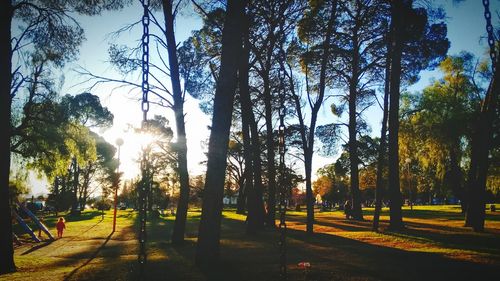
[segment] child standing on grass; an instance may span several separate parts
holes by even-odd
[[[56,225],[57,230],[57,234],[58,238],[62,238],[64,229],[65,229],[65,221],[63,217],[60,217]]]

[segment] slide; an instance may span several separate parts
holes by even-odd
[[[36,236],[32,230],[24,221],[17,213],[18,212],[12,211],[18,222],[24,229],[26,232],[26,233],[30,234],[30,235],[35,242],[41,242],[39,238]]]
[[[53,236],[47,228],[31,211],[25,206],[17,202],[17,205],[28,215],[43,232],[48,235],[48,236],[51,240],[55,240],[54,236]]]

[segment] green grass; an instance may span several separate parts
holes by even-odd
[[[378,234],[371,231],[372,209],[364,209],[365,222],[346,220],[341,212],[316,212],[315,235],[305,234],[305,212],[288,211],[287,224],[287,258],[288,280],[353,280],[488,280],[489,275],[498,273],[500,266],[500,215],[487,212],[486,233],[474,233],[463,227],[463,217],[458,206],[417,206],[412,210],[404,209],[406,229],[399,232],[387,231],[388,212],[384,208],[381,218],[381,230]],[[108,211],[102,220],[100,212],[87,211],[78,217],[65,216],[68,225],[63,238],[53,242],[31,243],[26,235],[21,236],[25,244],[16,248],[15,259],[18,271],[12,274],[0,276],[0,280],[136,280],[140,277],[137,261],[138,245],[136,231],[138,222],[136,213],[130,210],[118,212],[116,232],[111,235],[112,211]],[[245,230],[245,216],[237,214],[232,210],[224,210],[221,228],[221,261],[209,270],[202,271],[194,265],[197,231],[201,213],[199,209],[193,209],[188,214],[186,241],[183,246],[173,246],[169,241],[174,221],[173,216],[151,219],[148,223],[148,262],[142,280],[279,280],[279,262],[278,233],[275,229],[266,229],[255,235],[246,235]],[[311,267],[307,274],[296,265],[303,260],[311,263]],[[57,217],[45,217],[44,222],[53,230]]]

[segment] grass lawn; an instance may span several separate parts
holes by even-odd
[[[414,210],[404,209],[406,230],[399,232],[387,231],[387,209],[382,212],[381,233],[371,232],[372,209],[364,209],[365,222],[346,220],[341,212],[316,212],[315,235],[305,234],[305,212],[288,212],[287,252],[288,280],[499,280],[500,274],[500,214],[487,211],[486,232],[478,234],[463,226],[463,217],[458,206],[415,206]],[[86,211],[79,217],[66,216],[67,226],[64,237],[53,242],[31,243],[24,234],[21,238],[26,242],[15,248],[16,273],[0,276],[1,280],[139,280],[137,260],[138,245],[136,232],[137,226],[137,214],[129,209],[118,213],[117,231],[111,235],[112,211],[106,212],[103,220],[98,211]],[[208,271],[202,271],[193,265],[200,210],[191,210],[188,215],[187,235],[186,244],[173,247],[169,240],[174,220],[172,216],[153,219],[148,223],[148,260],[142,280],[279,280],[278,232],[269,228],[254,236],[245,235],[245,216],[235,214],[233,210],[224,211],[222,223],[221,252],[221,263]],[[306,273],[296,265],[302,261],[311,262],[311,268]],[[47,217],[44,222],[55,232],[56,217]]]

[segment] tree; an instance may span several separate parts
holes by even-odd
[[[135,129],[140,133],[148,135],[153,140],[142,149],[140,158],[141,159],[141,166],[144,172],[141,185],[150,180],[151,186],[151,192],[147,193],[148,199],[148,211],[153,212],[153,205],[167,207],[167,201],[171,199],[166,194],[167,189],[173,189],[172,181],[178,182],[179,178],[178,165],[178,153],[175,148],[176,144],[172,143],[173,133],[166,118],[160,115],[156,115],[148,120],[146,125],[139,129]],[[169,190],[172,197],[173,197],[174,190]]]
[[[149,85],[150,102],[159,106],[171,109],[174,114],[177,144],[176,144],[179,180],[180,186],[180,199],[177,205],[176,218],[172,235],[172,243],[177,244],[184,243],[185,228],[189,199],[189,174],[187,166],[187,141],[186,137],[184,104],[186,91],[194,89],[192,79],[200,72],[193,68],[191,57],[185,55],[191,49],[185,44],[178,49],[175,37],[175,18],[182,7],[183,1],[167,0],[160,1],[151,1],[151,10],[160,10],[163,14],[163,22],[154,16],[153,11],[147,11],[151,14],[150,39],[156,48],[156,52],[148,52],[149,58],[148,70],[150,79]],[[142,67],[142,55],[138,51],[138,47],[132,48],[124,45],[111,44],[109,50],[111,63],[125,76],[129,75],[138,70]],[[91,88],[100,83],[116,82],[134,89],[141,88],[141,85],[126,78],[119,79],[104,77],[93,74],[86,69],[78,71],[83,75],[96,82]],[[117,36],[142,22],[138,21],[117,31]],[[164,76],[170,77],[170,84],[162,80]],[[184,89],[181,86],[181,74],[185,81]],[[164,50],[168,56],[168,60],[164,60]],[[194,96],[198,93],[189,92]]]
[[[429,68],[433,68],[443,59],[446,54],[450,44],[446,37],[447,33],[447,27],[443,20],[444,14],[439,10],[433,10],[432,6],[427,5],[425,8],[417,8],[406,17],[407,26],[404,34],[407,40],[403,47],[402,58],[402,66],[404,70],[401,77],[405,84],[411,84],[418,80],[418,77],[421,70]],[[376,195],[375,211],[373,222],[373,228],[376,232],[378,228],[378,220],[381,208],[382,197],[384,196],[383,186],[385,181],[383,176],[386,165],[387,157],[387,123],[388,119],[391,71],[392,61],[392,34],[390,28],[385,34],[385,43],[386,47],[385,62],[384,66],[385,70],[384,78],[385,82],[383,94],[383,102],[382,109],[383,113],[380,142],[379,154],[377,166]],[[430,9],[432,13],[428,12]],[[435,16],[428,16],[432,14]]]
[[[340,162],[335,162],[337,163],[325,165],[317,170],[318,179],[321,179],[321,182],[326,183],[326,189],[322,198],[323,198],[333,204],[336,204],[341,207],[348,196],[349,189],[348,176],[347,170],[342,169]],[[342,157],[338,159],[346,158],[341,156]]]
[[[342,6],[342,11],[345,18],[341,24],[340,29],[335,38],[339,55],[337,60],[333,63],[333,73],[339,77],[340,86],[348,92],[343,98],[347,103],[348,113],[348,139],[350,162],[350,185],[352,197],[353,217],[359,220],[363,219],[361,207],[361,194],[359,190],[359,161],[357,136],[363,127],[360,117],[362,113],[367,107],[371,106],[375,91],[371,88],[381,80],[381,74],[384,57],[383,53],[386,27],[387,23],[386,18],[387,6],[385,1],[346,1]]]
[[[265,167],[265,178],[267,178],[267,215],[265,219],[266,225],[275,227],[276,199],[276,149],[276,137],[273,120],[277,112],[278,104],[277,94],[281,89],[280,63],[284,63],[281,51],[286,48],[287,34],[292,33],[298,19],[303,10],[305,1],[275,0],[273,1],[250,1],[249,10],[249,16],[251,20],[249,38],[252,62],[250,87],[256,99],[253,105],[260,109],[263,114],[265,129],[264,133],[265,141],[263,146],[266,150]],[[252,133],[252,138],[256,138],[256,134]],[[252,130],[256,131],[251,123]]]
[[[457,56],[450,56],[441,62],[440,69],[443,73],[444,77],[432,85],[425,88],[420,97],[416,99],[416,103],[410,110],[414,113],[407,116],[408,120],[404,120],[403,129],[412,126],[410,130],[402,131],[401,139],[409,141],[412,136],[418,135],[417,146],[412,151],[408,149],[404,151],[400,148],[400,156],[412,158],[412,154],[418,157],[423,168],[427,168],[431,165],[436,167],[436,177],[450,189],[455,197],[462,202],[462,211],[465,212],[466,199],[463,183],[463,175],[461,164],[466,153],[464,144],[469,137],[470,131],[473,126],[470,122],[474,117],[477,111],[478,97],[481,91],[474,80],[474,64],[472,54],[462,53]],[[404,139],[407,132],[411,135]],[[404,146],[405,142],[400,141]]]
[[[24,82],[23,76],[17,76],[19,68],[12,72],[12,56],[28,46],[43,53],[50,54],[52,59],[60,66],[66,61],[75,57],[78,51],[78,46],[84,37],[81,29],[67,11],[71,9],[81,14],[97,14],[104,10],[120,9],[127,1],[100,1],[98,4],[78,1],[65,1],[61,2],[47,1],[4,1],[1,6],[2,28],[0,35],[2,42],[0,49],[1,74],[0,87],[2,93],[0,101],[3,120],[11,120],[11,107],[13,97]],[[11,224],[10,211],[8,201],[8,186],[10,166],[10,145],[11,133],[10,122],[6,121],[1,127],[2,135],[0,146],[0,154],[2,155],[0,171],[0,193],[1,197],[0,206],[0,225],[2,230],[0,234],[0,245],[2,249],[6,249],[0,260],[0,275],[15,270],[13,259]],[[18,19],[26,24],[14,41],[11,34],[13,19]]]
[[[245,5],[244,1],[232,0],[228,1],[226,18],[224,24],[222,43],[221,63],[217,88],[214,101],[214,111],[209,144],[207,168],[205,188],[203,195],[202,214],[199,229],[199,235],[197,244],[196,259],[196,264],[204,267],[214,263],[218,260],[219,250],[220,229],[225,173],[227,149],[234,96],[237,84],[238,57],[241,53],[241,40],[242,36],[241,23],[241,19],[243,18]]]
[[[390,228],[396,230],[400,229],[404,227],[402,215],[402,201],[399,182],[399,147],[398,143],[399,129],[399,106],[401,75],[401,65],[402,51],[404,43],[404,38],[405,28],[404,15],[407,15],[412,6],[412,0],[398,0],[391,2],[391,25],[390,29],[391,35],[391,43],[392,45],[390,59],[391,66],[389,82],[390,84],[390,98],[389,119],[388,158],[389,178],[388,183],[389,185],[388,192],[390,203]]]
[[[238,75],[239,97],[241,112],[241,118],[245,168],[244,179],[245,177],[245,190],[248,210],[247,217],[247,233],[255,233],[264,226],[265,212],[263,198],[262,167],[261,162],[261,154],[260,135],[257,126],[257,121],[254,113],[251,99],[249,75],[251,66],[249,62],[251,53],[250,32],[251,18],[249,10],[244,14],[242,38],[243,44]]]
[[[98,97],[89,93],[84,93],[74,96],[67,95],[62,98],[61,103],[66,116],[72,127],[81,128],[71,139],[79,139],[83,135],[89,142],[88,148],[86,142],[82,142],[84,146],[78,145],[79,154],[73,154],[73,158],[72,163],[74,180],[73,181],[74,191],[73,189],[74,197],[72,207],[72,213],[78,213],[79,205],[79,201],[86,201],[81,197],[86,198],[85,194],[88,190],[89,179],[84,170],[84,167],[90,165],[95,159],[95,139],[93,140],[90,132],[89,127],[100,128],[105,128],[111,126],[113,122],[113,116],[109,110],[101,105]],[[118,175],[114,175],[113,183],[117,183],[119,179]],[[83,182],[80,184],[80,175],[83,175]],[[79,186],[81,190],[79,193]]]
[[[109,143],[102,137],[95,133],[91,132],[91,135],[95,141],[96,151],[96,161],[87,161],[86,165],[81,168],[82,179],[78,193],[79,193],[79,206],[85,206],[88,200],[99,186],[101,186],[104,194],[113,194],[110,190],[105,190],[117,186],[112,185],[119,181],[119,175],[116,175],[116,170],[118,166],[118,160],[114,158],[117,150],[113,145]]]
[[[304,159],[306,188],[307,208],[307,233],[313,233],[314,213],[314,200],[311,180],[315,133],[318,112],[325,98],[325,93],[327,86],[332,82],[327,79],[328,64],[335,56],[332,51],[332,47],[331,40],[336,29],[335,25],[338,15],[337,16],[338,1],[333,1],[329,2],[325,1],[311,6],[305,11],[304,15],[299,24],[299,39],[308,45],[313,45],[310,50],[308,49],[302,54],[301,63],[302,69],[306,77],[306,85],[307,99],[310,106],[311,114],[309,126],[306,128],[301,108],[302,106],[299,96],[292,90],[295,107],[299,121]],[[315,84],[309,88],[309,79],[313,80]],[[291,84],[294,78],[290,78]]]
[[[173,0],[163,0],[163,10],[165,22],[165,33],[169,64],[171,82],[172,84],[173,109],[175,116],[177,143],[176,145],[178,161],[178,168],[181,193],[177,207],[176,218],[172,235],[172,243],[177,244],[184,242],[185,227],[189,200],[189,177],[187,165],[187,151],[186,136],[183,105],[184,103],[184,95],[182,91],[180,83],[179,64],[177,53],[177,47],[174,30],[174,20],[177,13],[178,4],[173,8]]]
[[[384,183],[383,170],[386,166],[387,160],[386,153],[387,155],[387,124],[388,120],[389,100],[389,94],[390,86],[389,88],[390,62],[390,45],[388,42],[387,47],[387,52],[385,66],[385,75],[384,79],[385,81],[383,98],[382,113],[383,115],[381,123],[382,123],[381,129],[380,142],[378,153],[376,177],[375,196],[375,207],[373,219],[373,223],[372,230],[376,232],[378,231],[380,214],[382,207],[382,199],[384,196]]]
[[[485,212],[485,194],[487,178],[490,163],[489,156],[494,145],[494,139],[498,144],[498,109],[500,85],[500,75],[498,70],[500,69],[500,61],[497,56],[497,60],[493,62],[495,65],[493,74],[493,78],[490,83],[487,93],[482,103],[479,115],[476,121],[475,131],[473,132],[471,152],[471,161],[468,173],[467,184],[470,202],[467,209],[466,224],[472,227],[476,232],[480,232],[484,231]],[[495,49],[491,51],[499,54]]]

